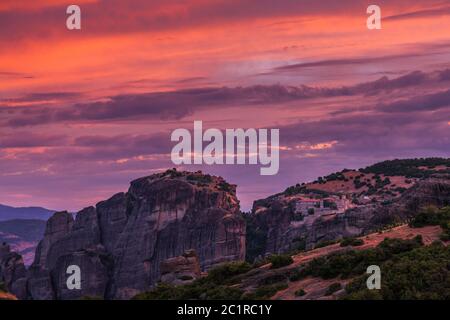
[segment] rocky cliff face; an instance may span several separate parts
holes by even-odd
[[[385,203],[372,203],[355,207],[340,213],[327,215],[319,217],[307,217],[301,221],[296,220],[295,205],[292,198],[279,195],[255,201],[252,212],[248,218],[251,229],[246,232],[254,235],[247,238],[248,250],[252,255],[250,259],[272,253],[284,253],[298,249],[300,242],[305,248],[310,249],[320,242],[369,233],[389,224],[405,221],[413,216],[423,207],[431,205],[442,207],[450,204],[450,176],[441,175],[419,181],[412,187],[404,192],[399,198],[393,199]]]
[[[219,263],[235,260],[243,260],[245,255],[245,222],[240,214],[238,201],[235,194],[235,186],[227,184],[222,178],[196,173],[170,171],[133,181],[127,193],[120,193],[107,200],[79,212],[74,220],[70,213],[58,212],[49,219],[44,237],[37,249],[35,260],[27,274],[27,293],[29,299],[74,299],[85,296],[95,296],[107,298],[126,299],[153,286],[161,276],[161,263],[172,257],[180,256],[192,248],[197,254],[201,270],[205,270]],[[68,276],[65,271],[69,265],[78,265],[81,270],[81,290],[68,290],[66,283]]]
[[[10,251],[10,246],[5,243],[0,244],[0,282],[7,288],[9,292],[12,292],[19,296],[23,297],[25,295],[24,288],[25,290],[24,283],[25,285],[26,269],[22,257],[18,254]]]

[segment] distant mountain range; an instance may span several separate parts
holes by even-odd
[[[33,261],[36,247],[38,242],[43,236],[45,228],[46,222],[54,212],[54,211],[39,207],[19,207],[17,208],[0,204],[0,243],[6,242],[10,244],[12,249],[23,256],[25,264],[28,265]]]
[[[0,221],[0,233],[9,234],[19,237],[25,241],[32,242],[37,242],[42,239],[45,229],[46,221],[42,220],[32,219],[14,219],[16,220]],[[1,240],[1,234],[0,237]]]
[[[40,207],[13,207],[0,204],[0,221],[12,220],[17,219],[29,219],[48,220],[55,211],[47,209]]]
[[[35,250],[39,240],[43,237],[46,224],[46,220],[30,219],[13,219],[15,220],[0,221],[0,243],[6,243],[10,244],[12,249],[22,255],[24,260],[25,265],[30,265],[34,258]]]

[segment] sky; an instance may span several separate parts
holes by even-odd
[[[205,128],[276,128],[280,130],[280,168],[277,175],[261,176],[256,165],[184,165],[177,168],[223,176],[229,182],[236,185],[243,210],[251,208],[253,201],[284,190],[288,186],[347,168],[360,168],[385,159],[435,156],[450,157],[450,1],[436,0],[343,1],[275,0],[78,0],[71,2],[60,0],[1,0],[0,5],[0,203],[16,206],[43,206],[51,209],[76,211],[127,189],[131,180],[175,167],[169,157],[174,143],[170,141],[170,133],[177,128],[193,129],[193,120],[202,120]],[[67,30],[66,7],[76,3],[81,9],[82,30]],[[380,5],[382,17],[382,30],[368,30],[366,8],[371,4]]]

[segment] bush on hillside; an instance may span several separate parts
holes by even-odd
[[[302,296],[306,295],[306,291],[304,289],[300,289],[294,292],[295,296]]]
[[[355,238],[351,238],[345,238],[341,240],[340,245],[341,247],[352,246],[360,246],[364,244],[364,241],[361,239]]]
[[[273,255],[269,257],[269,260],[272,265],[271,266],[272,269],[274,269],[282,267],[289,265],[293,263],[293,260],[291,256],[289,255]]]
[[[338,290],[342,289],[342,285],[341,284],[337,282],[338,283],[334,283],[330,285],[327,289],[325,293],[325,296],[327,296],[331,295],[337,291],[340,291]]]
[[[400,254],[380,265],[382,272],[382,282],[380,290],[368,290],[366,284],[368,275],[364,275],[354,280],[347,285],[346,289],[347,295],[344,299],[365,299],[372,300],[376,299],[395,300],[450,300],[450,272],[449,268],[450,254],[450,247],[445,247],[442,243],[436,242],[429,246],[417,248]]]

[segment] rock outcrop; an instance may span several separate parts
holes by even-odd
[[[181,285],[190,283],[197,279],[201,276],[201,272],[200,263],[197,255],[194,250],[188,250],[181,256],[171,258],[167,259],[161,263],[161,282],[170,284],[175,285]]]
[[[75,299],[85,296],[92,296],[110,299],[127,299],[140,292],[150,289],[161,278],[161,263],[165,266],[171,265],[170,258],[181,256],[188,250],[195,250],[198,256],[199,270],[190,269],[193,257],[184,257],[186,270],[174,270],[175,274],[189,273],[191,277],[196,277],[200,271],[226,261],[243,260],[245,256],[245,222],[239,210],[239,203],[235,194],[235,186],[227,184],[222,178],[197,173],[179,172],[169,169],[167,172],[150,176],[133,181],[127,193],[120,193],[107,200],[78,212],[74,221],[72,214],[65,212],[56,213],[49,219],[44,237],[37,249],[35,260],[29,270],[27,278],[28,299]],[[68,290],[66,283],[68,277],[66,270],[71,265],[79,266],[81,271],[81,290]]]
[[[17,296],[22,298],[26,296],[24,283],[25,285],[26,269],[22,257],[18,254],[10,251],[10,246],[5,243],[0,244],[0,281],[6,288],[10,292]]]
[[[255,201],[252,212],[249,217],[249,227],[253,230],[248,230],[247,247],[248,254],[252,254],[251,259],[273,253],[277,254],[289,252],[297,249],[300,242],[306,249],[310,249],[320,242],[334,240],[345,237],[356,236],[372,232],[387,225],[403,222],[411,218],[422,208],[430,205],[440,207],[450,205],[450,177],[443,175],[418,181],[413,187],[404,192],[399,198],[393,199],[386,203],[376,203],[358,206],[341,213],[317,217],[307,217],[301,221],[296,220],[295,205],[289,196],[284,198],[283,194]]]

